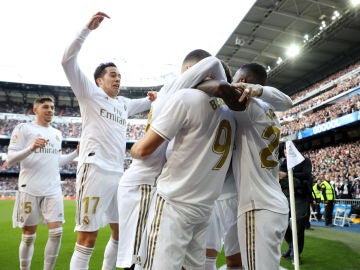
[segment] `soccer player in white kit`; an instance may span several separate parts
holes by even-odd
[[[104,18],[110,18],[105,13],[97,12],[65,51],[62,62],[63,68],[80,106],[82,121],[81,147],[80,151],[76,184],[77,199],[76,204],[76,225],[75,229],[78,233],[75,248],[70,264],[70,269],[87,269],[99,228],[109,224],[111,229],[111,236],[104,253],[103,270],[115,268],[118,243],[118,222],[117,195],[118,184],[124,170],[123,166],[126,144],[126,125],[127,117],[150,109],[150,101],[146,98],[133,100],[119,96],[121,76],[115,64],[110,62],[99,65],[94,74],[95,83],[86,77],[77,63],[77,56],[87,36],[100,25]]]
[[[155,188],[155,182],[161,171],[165,162],[165,153],[167,142],[165,142],[146,159],[134,159],[128,170],[126,170],[120,181],[118,193],[119,225],[119,244],[117,260],[117,267],[125,268],[135,264],[143,232],[145,226],[151,199]],[[159,112],[166,102],[170,99],[172,95],[180,89],[194,87],[208,77],[219,79],[224,78],[224,72],[220,60],[203,50],[199,49],[190,52],[184,59],[182,64],[181,75],[172,82],[162,88],[159,92],[156,100],[152,103],[148,121],[148,125],[147,130],[149,130],[151,123],[158,116]]]
[[[238,196],[234,177],[231,168],[226,176],[222,191],[220,195],[215,202],[211,215],[209,225],[206,232],[206,259],[205,270],[216,270],[216,263],[217,255],[221,252],[223,245],[226,258],[227,269],[242,269],[239,241],[237,235],[237,218]]]
[[[241,269],[242,261],[240,255],[240,250],[238,238],[237,222],[238,194],[232,170],[230,170],[225,181],[221,195],[215,202],[214,208],[210,219],[210,223],[208,228],[206,237],[207,245],[205,270],[216,270],[216,258],[221,249],[223,243],[226,259],[227,269]],[[241,101],[245,96],[250,97],[258,97],[274,105],[277,109],[282,110],[291,105],[291,99],[286,95],[275,88],[267,86],[256,85],[243,83],[237,83],[235,87],[231,87],[231,85],[225,82],[218,82],[211,80],[198,85],[197,88],[211,94],[224,98],[225,102],[234,110],[243,110],[247,107],[239,103],[237,99],[234,100],[235,96],[225,94],[234,92],[234,88],[245,88]],[[231,72],[228,72],[227,77],[231,76]],[[239,122],[237,128],[242,128]],[[228,82],[232,80],[231,77]]]
[[[20,161],[20,170],[18,186],[18,192],[16,198],[13,215],[13,226],[22,228],[22,237],[19,248],[20,269],[25,270],[30,269],[34,248],[37,226],[40,221],[42,215],[42,222],[48,226],[48,239],[45,247],[44,256],[44,270],[54,269],[55,264],[61,244],[62,232],[62,224],[64,220],[63,198],[61,189],[59,167],[73,160],[77,155],[77,150],[67,155],[61,155],[61,151],[62,135],[60,131],[50,126],[52,120],[54,115],[54,100],[50,97],[39,97],[34,102],[33,110],[36,116],[35,121],[18,124],[13,130],[8,150],[7,162],[9,167],[10,166]]]
[[[257,98],[253,98],[245,111],[234,112],[237,128],[235,139],[235,149],[233,153],[232,165],[239,192],[238,225],[238,231],[242,261],[245,269],[263,269],[276,270],[280,268],[281,246],[288,223],[288,204],[279,184],[278,173],[279,168],[278,153],[280,134],[280,124],[274,112],[274,107],[278,110],[287,110],[293,105],[290,98],[280,101],[278,96],[273,96],[273,106],[266,102]],[[264,85],[267,75],[263,67],[254,63],[242,66],[236,73],[232,82],[236,88],[236,82],[254,83]]]
[[[146,226],[146,237],[142,243],[139,254],[139,264],[134,269],[182,269],[202,269],[205,262],[205,232],[214,202],[219,195],[230,163],[230,159],[233,147],[234,123],[231,111],[225,106],[220,105],[216,99],[196,89],[181,89],[164,106],[158,116],[152,123],[150,129],[143,138],[133,145],[131,152],[133,157],[144,159],[153,152],[165,141],[174,140],[172,152],[157,180],[156,192],[152,201]]]

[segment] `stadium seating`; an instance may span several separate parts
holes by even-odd
[[[318,221],[317,216],[318,213],[315,211],[314,211],[312,206],[310,204],[310,222],[313,221]]]
[[[350,217],[351,209],[351,205],[342,204],[338,204],[338,205],[336,208],[336,210],[334,206],[335,212],[335,213],[333,221],[333,225],[342,227],[346,225],[351,226],[350,220],[351,221]]]

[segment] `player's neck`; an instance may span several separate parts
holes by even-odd
[[[35,119],[35,123],[40,126],[45,127],[49,127],[50,125],[50,123],[49,122],[41,121],[40,121],[37,119],[36,121]]]

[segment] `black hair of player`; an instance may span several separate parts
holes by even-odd
[[[95,70],[94,74],[94,78],[96,85],[98,85],[96,81],[98,78],[102,78],[105,74],[106,73],[105,69],[108,67],[113,67],[117,68],[117,66],[112,62],[105,62],[107,63],[102,63],[98,65],[98,66]]]
[[[251,73],[254,78],[256,78],[258,84],[263,85],[265,85],[265,83],[267,79],[267,74],[266,69],[262,65],[255,63],[249,63],[249,64],[242,65],[240,69]]]

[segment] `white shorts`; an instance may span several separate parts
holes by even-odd
[[[33,226],[38,225],[40,221],[42,215],[42,223],[45,225],[49,223],[56,222],[65,222],[64,217],[64,209],[62,193],[55,194],[50,196],[33,196],[27,193],[23,192],[17,192],[15,202],[13,213],[13,228],[18,227],[22,228],[25,226]]]
[[[118,223],[117,192],[119,181],[123,173],[117,173],[105,171],[93,164],[84,164],[78,171],[76,181],[76,222],[75,231],[96,231],[110,223]]]
[[[136,263],[137,256],[139,249],[143,232],[145,228],[150,204],[155,189],[156,188],[150,185],[123,186],[119,185],[118,192],[119,223],[119,237],[118,252],[116,266],[122,268],[127,268]]]
[[[206,249],[213,249],[220,253],[224,243],[224,251],[226,256],[230,256],[235,254],[240,253],[240,248],[237,233],[238,235],[237,222],[237,216],[238,202],[237,197],[227,199],[223,200],[216,200],[214,206],[210,219],[209,227],[207,228],[206,235]]]
[[[209,219],[209,216],[197,219],[193,222],[189,222],[189,216],[183,211],[178,208],[174,205],[166,202],[162,197],[155,193],[154,198],[151,203],[148,219],[139,252],[138,260],[135,269],[178,270],[183,266],[186,270],[203,270],[205,262],[205,234]]]
[[[281,247],[288,224],[288,214],[283,214],[277,213],[267,210],[252,210],[240,215],[238,219],[238,231],[240,246],[242,262],[246,269],[258,269],[279,269],[281,254]]]

